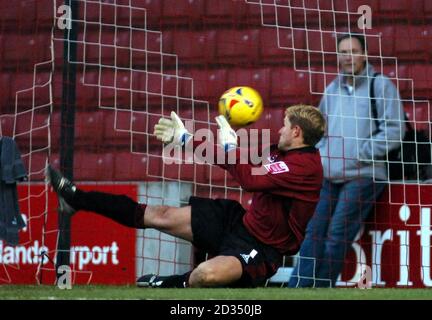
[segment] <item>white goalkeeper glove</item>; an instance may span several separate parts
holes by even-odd
[[[180,119],[173,110],[171,113],[171,119],[160,118],[158,122],[154,128],[154,135],[156,135],[157,139],[161,141],[166,144],[171,143],[182,146],[186,145],[193,135],[189,133]]]
[[[215,119],[219,127],[218,133],[219,139],[220,144],[222,145],[225,151],[226,152],[236,148],[237,146],[237,136],[236,132],[232,129],[230,125],[226,119],[224,115],[220,115],[215,118]]]

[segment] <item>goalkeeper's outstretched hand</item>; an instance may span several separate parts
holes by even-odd
[[[156,135],[157,139],[161,141],[166,144],[171,143],[182,146],[186,144],[192,137],[192,134],[188,132],[184,125],[180,119],[173,110],[171,113],[171,119],[164,118],[160,118],[158,122],[154,128],[154,135]]]
[[[219,127],[218,133],[219,139],[220,144],[224,147],[225,152],[226,152],[237,147],[237,136],[236,132],[232,129],[230,125],[226,119],[224,115],[220,115],[215,118],[215,119]]]

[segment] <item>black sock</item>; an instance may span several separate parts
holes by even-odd
[[[77,189],[73,197],[74,198],[67,202],[76,210],[85,210],[94,212],[109,218],[125,226],[135,228],[144,228],[144,216],[146,205],[140,204],[125,195],[117,195],[100,192],[87,192]]]
[[[160,287],[165,288],[182,288],[189,287],[189,278],[192,271],[190,271],[186,273],[181,275],[174,275],[166,277],[166,278],[162,283]]]

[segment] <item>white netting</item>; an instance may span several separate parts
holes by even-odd
[[[167,116],[173,110],[185,121],[190,121],[194,129],[207,128],[215,130],[213,118],[217,113],[215,102],[224,90],[235,85],[249,85],[258,89],[263,97],[266,106],[264,116],[253,128],[271,128],[274,142],[283,114],[283,107],[298,102],[317,104],[325,89],[337,75],[339,58],[336,48],[336,37],[348,31],[358,31],[358,21],[364,11],[358,9],[362,4],[372,8],[372,29],[360,30],[366,36],[369,60],[379,72],[388,76],[401,94],[401,101],[412,125],[430,136],[429,69],[422,64],[430,59],[428,43],[432,32],[426,18],[418,19],[420,5],[418,0],[409,8],[399,3],[388,6],[381,1],[331,0],[282,0],[208,1],[140,0],[90,1],[79,0],[79,15],[74,19],[78,28],[77,57],[73,61],[69,53],[68,61],[77,66],[77,82],[74,177],[77,182],[100,185],[115,184],[138,185],[138,200],[154,204],[185,205],[189,195],[229,197],[249,206],[250,194],[243,192],[224,171],[216,167],[195,164],[167,165],[162,160],[162,147],[152,134],[154,124],[162,115]],[[1,135],[10,134],[19,142],[30,174],[28,186],[40,184],[41,189],[29,189],[20,202],[30,209],[35,198],[43,198],[46,205],[33,209],[28,228],[32,227],[31,218],[45,220],[49,202],[47,188],[43,181],[43,171],[47,158],[57,167],[60,118],[59,104],[62,97],[62,75],[60,69],[64,43],[63,30],[58,28],[60,13],[55,10],[63,3],[49,0],[49,10],[41,10],[42,4],[22,5],[17,11],[32,12],[35,5],[37,14],[34,20],[53,28],[53,34],[20,35],[20,40],[38,43],[34,56],[48,57],[38,48],[49,48],[53,38],[54,60],[35,65],[34,69],[13,76],[11,91],[16,92],[15,108],[1,113]],[[149,230],[137,234],[137,273],[157,272],[176,273],[189,269],[193,261],[192,249],[184,242]],[[412,212],[422,211],[420,207],[430,203],[423,186],[428,182],[419,178],[392,182],[385,203],[413,206]],[[400,220],[408,227],[424,226],[420,218]],[[371,221],[376,225],[398,225],[391,217]],[[1,33],[5,43],[22,51],[12,36]],[[43,234],[56,235],[55,223],[47,221]],[[0,82],[7,83],[12,76],[1,75]],[[371,234],[372,242],[380,241],[377,234]],[[19,60],[4,54],[4,61]],[[421,160],[413,166],[420,172]],[[426,2],[422,1],[421,8],[426,8]],[[384,160],[373,160],[378,164]]]
[[[44,54],[31,56],[28,52],[23,51],[36,46],[36,41],[43,39],[33,34],[23,36],[19,42],[15,39],[16,35],[12,33],[5,36],[4,43],[9,44],[7,52],[3,58],[2,68],[13,67],[14,62],[22,67],[24,71],[13,74],[3,86],[6,100],[8,95],[7,88],[10,88],[10,95],[13,100],[9,100],[9,105],[2,105],[0,116],[0,137],[12,137],[18,145],[28,178],[18,186],[18,199],[21,215],[26,225],[19,234],[19,244],[1,240],[0,283],[15,283],[34,282],[39,280],[39,273],[49,262],[48,256],[52,258],[56,247],[47,247],[48,238],[55,242],[57,232],[55,223],[47,223],[48,203],[48,187],[43,178],[45,167],[51,152],[50,129],[50,119],[53,109],[52,78],[54,64],[53,53],[50,48],[50,35],[42,45],[46,45]],[[8,60],[11,65],[6,66],[8,58],[17,60]],[[17,274],[22,276],[17,278]]]

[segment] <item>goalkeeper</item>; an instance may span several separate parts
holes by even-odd
[[[137,285],[144,287],[253,287],[264,285],[267,279],[274,275],[282,263],[283,255],[291,255],[297,252],[303,240],[307,224],[313,214],[318,201],[323,177],[323,172],[319,151],[314,147],[324,134],[325,121],[319,110],[311,106],[298,105],[287,108],[278,144],[270,147],[270,158],[260,165],[266,174],[254,175],[252,169],[257,166],[237,162],[233,164],[217,164],[230,173],[246,191],[254,192],[250,209],[246,210],[236,201],[224,199],[213,199],[190,197],[189,205],[180,208],[165,206],[152,206],[136,202],[125,196],[91,191],[83,192],[49,165],[46,176],[57,193],[62,211],[71,214],[79,210],[91,211],[109,218],[123,225],[134,228],[154,228],[171,235],[190,241],[199,249],[209,253],[213,258],[201,263],[193,270],[185,274],[168,276],[144,275],[138,279]],[[161,118],[155,126],[155,136],[164,143],[184,146],[193,141],[193,135],[187,131],[178,116],[173,111],[170,119]],[[226,160],[231,152],[239,160],[240,150],[237,146],[237,135],[222,115],[216,118],[219,128],[219,144],[212,146],[216,158],[217,151],[225,152]]]

